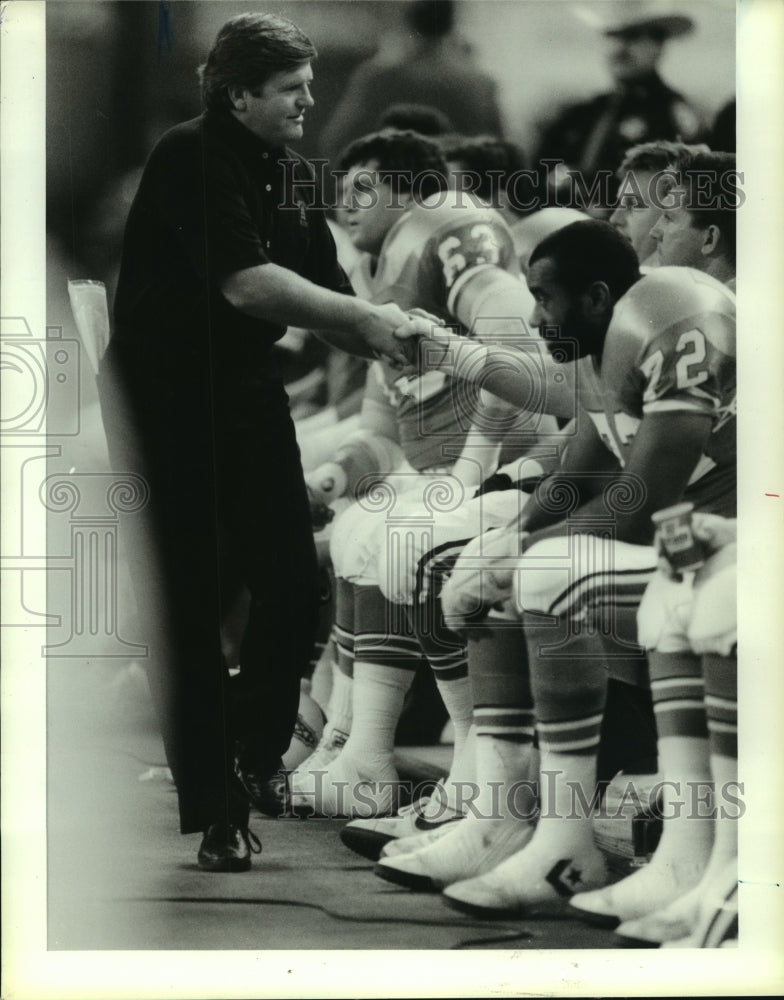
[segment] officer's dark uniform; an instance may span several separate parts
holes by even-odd
[[[703,141],[703,125],[698,115],[679,93],[668,86],[655,72],[627,84],[613,92],[599,95],[590,100],[567,107],[543,132],[537,159],[552,158],[562,159],[567,168],[579,170],[589,185],[599,170],[607,170],[614,176],[629,148],[637,144],[657,140],[677,140],[689,143]]]
[[[318,573],[305,486],[287,398],[273,362],[272,348],[286,328],[236,311],[220,293],[220,284],[229,274],[271,261],[335,291],[350,292],[323,214],[302,204],[281,159],[296,160],[298,180],[310,180],[310,168],[290,150],[268,146],[225,111],[208,111],[195,120],[176,126],[161,139],[148,160],[127,223],[115,308],[115,329],[100,376],[102,404],[115,469],[139,469],[150,481],[150,522],[164,590],[165,646],[151,634],[150,683],[160,708],[167,754],[178,790],[182,833],[197,832],[218,821],[247,826],[248,803],[232,770],[237,743],[242,766],[262,774],[274,772],[290,740],[297,713],[300,677],[308,662],[318,618]],[[251,593],[251,610],[241,649],[241,673],[230,685],[220,646],[220,619],[243,584]],[[118,422],[114,398],[119,385],[124,389],[135,441]],[[154,567],[139,557],[132,568],[142,596]]]

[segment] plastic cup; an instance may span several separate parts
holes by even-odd
[[[683,502],[656,512],[652,515],[652,520],[659,534],[660,543],[666,557],[674,571],[680,573],[697,570],[704,564],[707,554],[705,547],[694,535],[692,525],[693,503]]]

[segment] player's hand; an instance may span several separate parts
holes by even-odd
[[[426,328],[430,330],[430,325],[422,318],[410,316],[393,303],[373,307],[362,326],[362,332],[366,342],[377,358],[382,358],[395,368],[400,369],[410,366],[415,360],[417,339]]]
[[[400,339],[406,339],[422,337],[437,336],[440,329],[444,327],[444,320],[418,307],[407,310],[408,323],[398,328],[394,335]]]
[[[704,545],[707,557],[713,556],[718,551],[737,542],[737,521],[714,514],[698,512],[692,514],[691,528],[695,539]],[[679,581],[683,579],[682,575],[674,570],[668,559],[658,531],[654,537],[654,545],[658,558],[657,569],[670,579]]]
[[[696,512],[692,516],[692,529],[695,537],[706,545],[711,553],[737,541],[737,521],[713,514]]]
[[[472,540],[463,550],[442,590],[441,599],[445,621],[449,627],[457,629],[482,621],[492,607],[504,603],[511,595],[514,573],[521,550],[521,533],[515,529],[504,528],[487,532]]]

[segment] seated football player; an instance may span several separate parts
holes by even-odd
[[[514,143],[492,135],[467,136],[452,134],[439,137],[439,143],[448,166],[450,186],[459,192],[467,192],[501,213],[510,228],[536,206],[530,191],[525,190],[525,181],[530,178],[522,149]]]
[[[737,884],[737,665],[736,520],[697,512],[692,517],[692,534],[698,546],[697,561],[704,564],[695,571],[675,573],[666,556],[659,559],[659,568],[646,590],[638,612],[639,642],[648,650],[662,772],[680,800],[664,810],[663,834],[648,866],[608,888],[575,895],[570,903],[580,916],[607,926],[616,926],[620,935],[649,943],[676,942],[695,947],[705,943],[699,927],[717,911]],[[701,787],[699,802],[693,795]]]
[[[382,505],[377,492],[343,512],[333,526],[331,553],[337,577],[336,637],[339,657],[324,736],[316,754],[290,778],[293,808],[331,814],[387,813],[394,807],[396,775],[392,759],[395,726],[421,650],[406,616],[385,598],[378,584],[378,553],[389,542],[388,531],[397,521],[401,495],[406,502],[400,524],[432,519],[433,507],[444,503],[420,473],[448,467],[454,475],[447,488],[458,499],[497,468],[501,440],[522,419],[518,408],[463,386],[460,375],[437,370],[400,380],[378,368],[370,374],[378,387],[374,407],[395,392],[401,400],[396,414],[400,443],[410,466],[407,472],[387,480],[394,491]],[[520,316],[520,297],[525,294],[508,228],[496,212],[464,193],[418,191],[404,186],[406,174],[420,186],[423,175],[439,173],[433,162],[416,162],[409,148],[430,144],[410,133],[380,133],[355,142],[341,160],[355,197],[346,217],[355,245],[367,253],[363,269],[365,293],[375,301],[393,301],[420,308],[476,336],[478,316],[512,317],[512,321],[493,321],[491,333],[498,338],[528,336]],[[374,470],[366,440],[349,440],[340,454],[308,477],[313,493],[328,503],[354,489]],[[573,399],[567,376],[551,390],[555,399]],[[459,758],[464,740],[463,728],[455,727],[455,756]],[[372,783],[378,786],[378,797],[368,806]],[[521,398],[531,399],[530,375]],[[364,782],[361,798],[351,799],[360,782]]]
[[[673,186],[676,172],[695,152],[708,152],[707,146],[661,140],[637,145],[628,149],[616,175],[620,185],[615,197],[615,209],[608,220],[629,239],[640,261],[643,272],[658,263],[654,256],[657,244],[651,232],[659,217],[669,189]]]
[[[589,808],[584,821],[559,819],[573,811],[575,788],[590,802],[596,782],[596,754],[606,694],[606,657],[592,608],[605,606],[615,614],[616,657],[618,640],[634,653],[634,632],[620,626],[626,600],[639,597],[654,568],[649,513],[680,498],[691,478],[691,496],[703,492],[714,508],[731,507],[734,495],[734,450],[721,429],[734,392],[734,299],[718,281],[671,267],[640,279],[627,273],[627,293],[590,272],[624,256],[606,232],[578,222],[540,244],[532,254],[529,284],[537,299],[536,324],[577,340],[580,352],[601,359],[595,391],[580,395],[587,412],[566,452],[563,469],[547,490],[537,491],[515,531],[490,533],[465,548],[444,590],[444,605],[459,622],[508,597],[516,575],[518,609],[523,614],[545,787],[552,809],[542,810],[529,844],[483,877],[472,877],[485,867],[478,844],[490,841],[486,822],[464,823],[424,850],[382,861],[380,874],[404,884],[451,885],[445,895],[464,909],[511,912],[552,901],[607,878],[603,860],[594,846]],[[696,221],[707,269],[722,272],[710,251],[720,246],[723,259],[730,243],[715,224]],[[533,534],[522,539],[526,553],[516,574],[520,527]],[[614,544],[594,540],[601,530],[614,532]],[[505,780],[496,773],[478,774],[480,782]],[[495,708],[510,714],[514,707],[501,698]],[[603,498],[623,501],[614,515]],[[678,327],[678,309],[681,322],[696,321],[693,329]],[[699,458],[704,445],[711,453]]]
[[[559,413],[559,422],[565,424],[574,412],[575,395],[567,401],[561,391],[563,380],[569,377],[568,366],[553,363],[541,340],[529,333],[523,339],[515,328],[507,343],[496,341],[485,345],[442,331],[439,342],[421,343],[419,370],[461,371],[461,380],[488,387],[515,405],[526,417],[504,437],[504,449],[521,453],[485,480],[475,496],[427,512],[427,530],[406,531],[406,545],[382,544],[378,556],[378,583],[385,597],[395,605],[404,605],[436,678],[436,683],[449,712],[456,738],[456,750],[449,776],[432,797],[385,818],[353,820],[340,833],[345,845],[374,860],[383,846],[393,840],[406,847],[409,837],[417,835],[422,843],[432,839],[469,806],[474,780],[473,695],[468,678],[468,657],[482,654],[483,644],[469,644],[444,624],[438,595],[444,574],[465,543],[488,527],[505,525],[518,514],[534,481],[557,461],[559,447],[567,437],[538,411]],[[533,215],[524,220],[538,239],[584,215],[565,209],[549,209],[541,222]],[[506,662],[515,662],[526,652],[518,630],[505,632],[506,643],[499,653]],[[533,304],[524,284],[515,289],[515,315],[529,315]],[[414,506],[395,508],[398,522],[404,530],[407,519],[421,526],[423,513]],[[551,392],[532,404],[530,393],[534,386]],[[545,373],[544,380],[531,378],[534,367]],[[505,672],[501,683],[511,683]],[[443,345],[450,344],[449,357]]]

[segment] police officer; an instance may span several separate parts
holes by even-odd
[[[550,190],[576,190],[569,180],[569,172],[579,172],[589,192],[600,171],[615,172],[629,146],[656,140],[677,140],[690,143],[704,139],[704,124],[682,95],[663,81],[657,70],[667,40],[690,34],[694,26],[691,18],[681,15],[656,13],[652,5],[622,4],[627,10],[613,20],[602,20],[600,29],[608,45],[608,67],[615,83],[613,90],[564,109],[544,131],[537,158],[562,159],[564,165],[548,172]],[[607,174],[607,183],[590,207],[600,210],[605,199],[612,197],[617,182]]]

